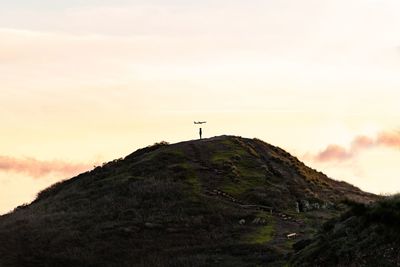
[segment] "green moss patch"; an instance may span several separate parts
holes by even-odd
[[[247,238],[247,242],[251,244],[264,244],[272,240],[273,239],[274,231],[274,226],[272,222],[267,225],[258,227],[255,231],[256,232],[251,233]]]

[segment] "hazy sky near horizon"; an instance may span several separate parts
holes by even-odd
[[[311,166],[338,180],[345,180],[363,189],[376,193],[400,192],[399,170],[400,162],[400,89],[400,16],[400,2],[396,0],[310,0],[198,1],[58,0],[0,1],[0,112],[1,130],[0,149],[0,213],[6,212],[18,205],[32,200],[38,191],[55,182],[86,170],[97,164],[127,155],[136,149],[161,140],[175,142],[197,138],[197,130],[192,120],[205,120],[209,122],[204,128],[204,136],[228,134],[259,138],[288,150]]]

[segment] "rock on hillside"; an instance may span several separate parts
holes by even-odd
[[[286,263],[296,240],[286,238],[291,233],[296,233],[295,238],[309,238],[322,222],[340,213],[347,206],[341,202],[346,199],[367,204],[377,197],[343,182],[334,181],[323,174],[307,167],[297,159],[281,149],[258,140],[229,136],[223,136],[203,140],[191,141],[170,145],[162,143],[141,149],[124,158],[110,162],[73,178],[56,184],[38,194],[37,199],[29,205],[19,207],[11,213],[0,217],[0,266],[212,266],[252,266],[259,265],[280,266]]]

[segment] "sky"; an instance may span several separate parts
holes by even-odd
[[[164,140],[171,143],[198,138],[194,120],[205,120],[209,123],[203,127],[203,136],[208,137],[225,134],[259,138],[267,142],[281,147],[332,178],[349,182],[364,190],[379,194],[400,192],[399,168],[400,164],[400,74],[400,16],[400,2],[396,0],[257,0],[250,1],[133,0],[57,0],[0,0],[0,214],[33,200],[39,191],[56,182],[73,176],[108,161],[125,156],[137,149]]]

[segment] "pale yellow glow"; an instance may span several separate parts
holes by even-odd
[[[163,140],[174,142],[197,138],[197,128],[192,124],[193,120],[208,120],[203,132],[206,137],[227,134],[256,137],[283,148],[303,159],[322,150],[329,144],[348,145],[354,137],[361,134],[373,136],[382,131],[399,129],[400,69],[399,1],[326,0],[247,1],[183,3],[152,1],[152,4],[136,1],[123,5],[105,3],[75,5],[67,8],[0,8],[0,89],[1,155],[19,158],[28,156],[45,161],[58,160],[88,164],[95,164],[124,156],[141,147]],[[308,163],[335,178],[351,182],[363,189],[377,193],[400,191],[400,185],[397,181],[399,150],[378,147],[361,154],[351,161],[338,163]],[[0,213],[8,211],[18,204],[31,200],[38,190],[64,177],[57,173],[38,179],[0,170]]]

